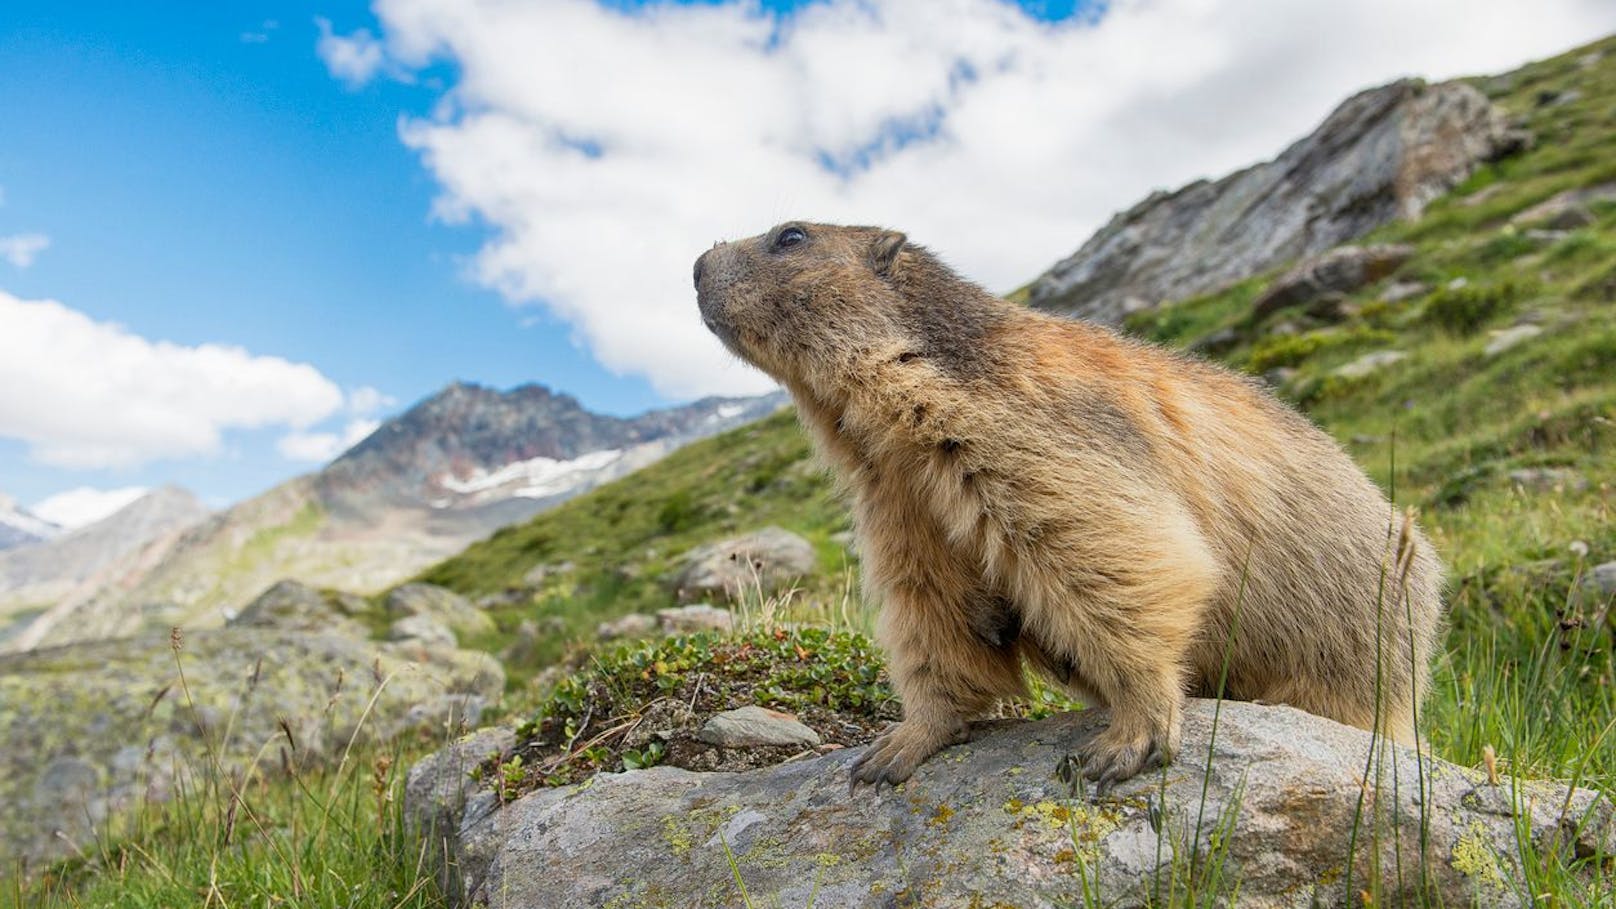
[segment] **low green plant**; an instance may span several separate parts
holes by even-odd
[[[1482,327],[1510,311],[1523,294],[1522,286],[1514,280],[1507,279],[1483,285],[1468,284],[1441,288],[1430,295],[1425,304],[1425,318],[1447,332],[1458,335],[1473,334]]]

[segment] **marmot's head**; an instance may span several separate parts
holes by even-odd
[[[736,354],[781,381],[811,381],[835,362],[844,362],[862,352],[901,344],[913,334],[914,308],[902,280],[904,269],[925,254],[907,246],[903,233],[871,227],[848,227],[790,221],[759,236],[717,245],[697,259],[693,273],[704,324]]]

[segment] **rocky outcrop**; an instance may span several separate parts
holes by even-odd
[[[1380,244],[1363,246],[1342,246],[1306,260],[1275,280],[1252,302],[1253,313],[1260,317],[1288,308],[1314,305],[1330,296],[1350,294],[1389,275],[1414,255],[1414,247],[1402,244]]]
[[[0,658],[0,877],[21,861],[32,864],[81,851],[94,851],[94,837],[115,829],[124,812],[146,800],[165,801],[193,774],[213,773],[239,779],[309,767],[339,755],[350,741],[387,740],[408,729],[425,728],[446,739],[458,721],[470,722],[503,690],[503,670],[493,658],[477,652],[384,644],[345,633],[358,627],[332,605],[332,597],[292,583],[268,590],[231,627],[179,637],[159,636],[71,645]]]
[[[273,585],[248,605],[228,623],[231,627],[250,628],[271,628],[345,635],[358,638],[367,637],[365,629],[355,617],[367,609],[368,605],[362,597],[338,591],[322,591],[293,580],[283,580]]]
[[[686,601],[719,598],[737,599],[744,594],[759,590],[766,595],[795,579],[811,574],[817,568],[817,557],[812,544],[802,537],[778,527],[767,527],[750,534],[694,548],[684,556],[682,568],[672,581],[678,597]]]
[[[1408,79],[1357,94],[1338,107],[1319,128],[1274,159],[1217,180],[1196,182],[1171,193],[1158,193],[1116,216],[1072,255],[1035,280],[1028,293],[1033,307],[1114,324],[1131,312],[1218,289],[1291,261],[1335,247],[1397,218],[1416,218],[1428,203],[1460,182],[1480,163],[1519,148],[1525,140],[1478,90],[1464,83],[1429,84]]]
[[[1065,752],[1103,720],[1097,711],[980,729],[970,743],[940,752],[899,790],[847,792],[847,770],[858,748],[745,773],[694,773],[668,767],[600,776],[583,785],[535,792],[507,805],[472,782],[467,769],[510,746],[509,732],[488,732],[421,763],[411,771],[407,810],[432,839],[425,853],[453,857],[445,871],[463,904],[501,909],[720,906],[748,904],[825,907],[1062,906],[1080,904],[1086,891],[1107,905],[1142,906],[1158,887],[1207,886],[1209,864],[1217,862],[1224,897],[1237,886],[1240,905],[1263,907],[1359,906],[1371,875],[1377,875],[1382,905],[1411,905],[1422,886],[1448,905],[1517,906],[1531,902],[1519,875],[1519,855],[1609,856],[1616,847],[1616,824],[1610,802],[1596,793],[1548,783],[1502,780],[1385,744],[1375,750],[1367,733],[1283,707],[1198,702],[1189,705],[1181,755],[1163,774],[1134,779],[1104,798],[1073,797],[1055,772]]]
[[[445,588],[425,583],[411,583],[400,586],[389,592],[383,601],[383,608],[388,616],[397,620],[414,617],[433,621],[452,632],[454,638],[463,641],[472,636],[488,634],[495,630],[495,622],[463,596]]]
[[[1616,183],[1604,183],[1563,191],[1512,216],[1510,225],[1525,227],[1535,227],[1549,230],[1568,231],[1590,226],[1598,220],[1590,206],[1616,200]]]

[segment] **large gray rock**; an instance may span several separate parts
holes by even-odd
[[[503,669],[488,654],[459,650],[407,649],[355,637],[288,629],[271,623],[242,625],[185,636],[176,655],[168,635],[69,645],[0,658],[0,878],[22,861],[31,864],[97,848],[95,837],[108,835],[107,824],[144,800],[166,801],[183,779],[212,768],[214,754],[226,774],[274,774],[286,766],[307,768],[338,755],[349,741],[383,741],[421,725],[442,734],[443,723],[498,698],[503,689]]]
[[[1104,720],[1097,711],[1000,726],[933,757],[900,790],[847,792],[847,771],[859,748],[743,774],[695,773],[667,767],[600,776],[583,785],[535,792],[500,808],[494,794],[461,784],[468,756],[450,750],[415,769],[410,777],[440,781],[406,804],[411,816],[447,839],[428,843],[427,855],[453,855],[462,904],[501,909],[567,909],[602,906],[695,907],[739,905],[738,873],[753,905],[843,907],[1055,907],[1081,904],[1085,880],[1105,905],[1141,906],[1176,866],[1182,876],[1195,843],[1203,864],[1218,841],[1226,890],[1238,884],[1240,905],[1262,907],[1356,906],[1377,861],[1384,905],[1411,905],[1420,884],[1419,844],[1428,843],[1423,874],[1445,905],[1517,906],[1528,903],[1516,867],[1521,848],[1580,856],[1616,850],[1616,823],[1609,801],[1591,791],[1529,781],[1489,783],[1485,775],[1382,743],[1375,763],[1369,734],[1288,708],[1226,702],[1219,716],[1210,774],[1203,773],[1212,737],[1213,704],[1201,700],[1188,705],[1181,757],[1163,774],[1134,779],[1103,800],[1073,799],[1053,771],[1069,748]],[[1366,765],[1378,768],[1364,786]]]
[[[744,536],[694,548],[684,556],[682,568],[674,578],[673,585],[680,599],[686,601],[720,598],[736,599],[757,589],[767,594],[796,579],[813,573],[818,565],[814,547],[804,538],[778,527],[770,526]]]
[[[425,617],[436,621],[454,633],[457,638],[464,640],[469,636],[487,634],[496,630],[493,619],[464,597],[446,588],[424,583],[408,583],[400,586],[389,592],[382,603],[389,617]]]
[[[352,617],[367,608],[363,598],[337,591],[321,591],[295,580],[288,579],[276,583],[257,597],[228,623],[233,627],[273,628],[339,634],[362,638],[367,636],[364,627]]]
[[[1253,312],[1260,317],[1283,309],[1313,304],[1329,295],[1349,294],[1381,279],[1412,258],[1415,252],[1414,247],[1403,244],[1376,244],[1361,246],[1342,246],[1306,260],[1275,280],[1253,303]]]
[[[1029,300],[1034,307],[1108,323],[1118,322],[1131,311],[1208,292],[1283,264],[1340,245],[1395,219],[1417,217],[1428,203],[1461,182],[1480,163],[1520,147],[1524,137],[1509,128],[1504,115],[1473,87],[1457,82],[1432,85],[1406,80],[1357,94],[1340,105],[1319,128],[1284,151],[1278,158],[1213,181],[1198,181],[1171,193],[1156,193],[1110,221],[1071,256],[1055,265],[1031,285]]]
[[[1592,225],[1597,220],[1589,206],[1616,200],[1616,181],[1563,191],[1512,216],[1509,223],[1518,226],[1537,226],[1554,230],[1573,230]]]

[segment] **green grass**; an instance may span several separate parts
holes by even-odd
[[[118,906],[133,909],[169,909],[173,907],[380,907],[384,909],[439,909],[448,905],[431,870],[431,858],[403,816],[403,783],[409,765],[444,742],[402,740],[383,746],[355,745],[362,736],[357,728],[337,765],[299,771],[295,744],[286,739],[263,751],[249,767],[224,762],[212,742],[207,759],[177,775],[172,799],[142,802],[114,824],[106,825],[91,849],[32,876],[15,869],[0,870],[0,909]]]
[[[1166,344],[1185,347],[1221,329],[1236,335],[1222,360],[1257,373],[1282,365],[1297,371],[1281,390],[1347,447],[1400,504],[1412,505],[1450,569],[1450,629],[1420,726],[1433,753],[1456,763],[1616,791],[1616,612],[1578,589],[1583,572],[1616,554],[1616,205],[1595,206],[1596,223],[1559,238],[1535,239],[1508,223],[1511,216],[1563,190],[1616,181],[1616,39],[1606,39],[1603,62],[1585,70],[1577,61],[1589,47],[1478,84],[1539,137],[1534,150],[1484,167],[1415,222],[1389,225],[1368,240],[1412,243],[1418,253],[1399,273],[1352,296],[1357,315],[1329,326],[1292,311],[1256,320],[1249,306],[1274,275],[1130,318],[1129,330]],[[665,579],[690,547],[774,523],[803,535],[819,547],[821,571],[796,595],[812,612],[849,611],[847,554],[833,538],[848,522],[789,412],[705,441],[480,543],[420,575],[471,596],[516,590],[510,602],[492,609],[499,631],[474,644],[496,651],[511,644],[523,619],[547,622],[549,630],[508,669],[517,687],[564,656],[580,671],[554,687],[514,701],[531,741],[576,737],[585,712],[632,717],[639,709],[747,641],[702,639],[618,647],[594,659],[579,656],[597,621],[674,603]],[[364,761],[304,780],[255,780],[242,789],[257,821],[226,830],[232,789],[216,782],[169,805],[149,807],[126,838],[52,872],[38,889],[0,893],[0,905],[439,905],[391,801],[404,751],[374,781]],[[729,695],[799,708],[842,691],[829,657],[878,673],[879,658],[846,624],[810,648],[818,664],[782,647]],[[1610,873],[1530,853],[1523,887],[1554,905],[1609,905]],[[1220,864],[1195,865],[1173,884],[1166,905],[1209,905],[1239,886]],[[1376,348],[1404,350],[1408,359],[1359,380],[1332,375],[1341,364]],[[1491,331],[1523,317],[1545,328],[1542,334],[1494,357],[1482,353]],[[1582,481],[1556,489],[1516,489],[1509,471],[1547,466],[1569,469]],[[626,738],[585,757],[589,766],[613,768],[656,760]],[[1428,291],[1395,303],[1380,296],[1392,281],[1421,281]],[[1538,92],[1574,87],[1583,95],[1575,102],[1539,107]],[[1039,688],[1032,716],[1063,706],[1061,699]],[[513,773],[518,787],[534,782],[531,763]],[[1296,335],[1268,334],[1278,320],[1295,324]],[[540,565],[553,569],[537,582],[525,580]],[[874,704],[880,678],[861,697]]]

